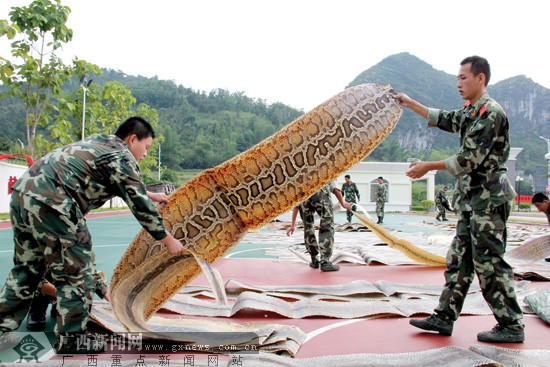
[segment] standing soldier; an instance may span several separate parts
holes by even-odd
[[[448,200],[446,194],[448,188],[446,185],[443,189],[438,192],[435,199],[436,205],[438,212],[436,219],[438,221],[448,221],[448,219],[446,219],[446,209],[450,209]]]
[[[341,192],[346,202],[348,202],[356,204],[360,199],[360,195],[357,187],[355,183],[351,181],[349,173],[348,175],[345,175],[345,182],[342,186]],[[347,220],[350,224],[353,214],[352,210],[347,210],[346,213]]]
[[[454,322],[458,319],[470,286],[476,274],[485,300],[489,305],[498,324],[491,330],[478,333],[477,340],[487,342],[524,342],[523,314],[516,296],[513,270],[505,259],[507,231],[506,225],[515,193],[507,177],[506,163],[510,150],[509,121],[503,109],[486,91],[490,76],[490,66],[486,59],[478,56],[464,58],[460,64],[457,87],[462,98],[467,101],[462,108],[452,111],[429,108],[401,93],[394,96],[401,104],[427,119],[428,126],[459,134],[461,147],[458,152],[445,160],[428,162],[413,162],[406,174],[416,180],[432,170],[447,170],[458,180],[453,198],[453,206],[459,213],[455,236],[446,257],[445,285],[433,314],[425,319],[409,321],[413,326],[448,336],[452,334]]]
[[[376,212],[378,219],[377,224],[383,224],[384,213],[384,209],[385,203],[387,199],[387,188],[384,182],[384,180],[382,176],[381,176],[377,178],[378,182],[376,196]]]
[[[297,214],[299,212],[303,222],[304,228],[304,240],[307,251],[311,257],[310,267],[317,268],[324,272],[339,270],[339,266],[331,263],[330,259],[332,254],[334,242],[334,217],[330,193],[332,192],[337,198],[341,206],[348,210],[352,209],[352,204],[344,201],[340,191],[336,186],[334,181],[315,193],[309,198],[293,209],[291,226],[287,231],[287,237],[294,233]],[[316,212],[321,217],[319,229],[319,241],[317,242],[314,225],[314,216]]]

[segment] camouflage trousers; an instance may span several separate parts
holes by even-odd
[[[313,257],[319,256],[321,261],[325,260],[330,261],[333,249],[334,239],[334,219],[332,205],[329,197],[328,200],[307,200],[299,205],[300,213],[304,227],[304,240],[307,252]],[[319,239],[318,243],[315,235],[314,218],[315,212],[320,216]]]
[[[351,222],[353,214],[352,210],[346,210],[346,217],[348,222]],[[347,199],[347,197],[345,201],[348,202],[355,204],[356,204],[356,200],[354,199]]]
[[[435,312],[442,317],[449,320],[456,321],[461,312],[464,301],[475,274],[477,274],[484,299],[490,307],[496,319],[500,325],[514,329],[523,329],[522,316],[522,311],[516,297],[513,271],[511,267],[504,259],[507,232],[506,223],[511,205],[507,203],[485,211],[461,212],[459,218],[456,229],[456,235],[447,253],[445,277],[446,283]]]
[[[437,205],[437,209],[438,213],[436,217],[436,219],[446,219],[446,209],[441,205]]]
[[[85,331],[91,307],[96,284],[94,277],[95,270],[94,255],[91,249],[91,237],[87,228],[85,219],[75,213],[69,217],[62,215],[46,205],[27,195],[14,191],[11,198],[10,215],[14,236],[14,265],[0,294],[0,330],[9,331],[16,330],[26,315],[38,286],[48,271],[57,292],[57,315],[56,332],[61,335],[79,334]]]
[[[384,216],[384,211],[385,201],[377,201],[376,204],[376,215],[382,219]]]

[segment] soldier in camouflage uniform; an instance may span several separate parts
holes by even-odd
[[[490,68],[486,59],[473,55],[463,60],[460,65],[457,87],[462,98],[468,101],[463,108],[453,111],[445,111],[426,107],[402,93],[395,95],[401,104],[426,118],[430,127],[437,127],[445,131],[459,133],[461,146],[458,153],[442,161],[430,162],[413,162],[406,174],[413,179],[422,177],[431,170],[448,170],[457,180],[453,198],[453,206],[459,213],[456,234],[447,255],[446,283],[434,314],[423,320],[410,320],[411,324],[422,329],[436,331],[443,335],[451,335],[454,323],[459,316],[470,285],[477,273],[484,298],[498,323],[492,330],[478,333],[478,340],[488,342],[522,342],[524,338],[524,326],[522,320],[522,311],[516,297],[513,270],[504,258],[507,234],[506,224],[515,194],[506,174],[506,163],[510,148],[508,118],[500,105],[487,94],[486,89],[490,76]]]
[[[350,175],[345,175],[345,182],[342,186],[341,191],[345,201],[355,204],[360,200],[360,195],[357,187],[355,183],[351,181]],[[346,214],[347,220],[350,224],[353,214],[352,210],[346,210]]]
[[[447,198],[446,193],[448,189],[447,185],[443,189],[438,192],[435,198],[435,201],[438,213],[436,217],[436,220],[441,221],[448,221],[448,219],[446,219],[446,211],[449,207],[448,199]]]
[[[14,265],[0,294],[0,334],[17,329],[28,310],[37,287],[48,272],[57,293],[57,320],[56,331],[58,335],[57,352],[70,353],[76,349],[77,343],[86,332],[86,326],[96,285],[94,260],[91,238],[84,216],[92,209],[100,207],[108,200],[115,196],[123,198],[138,221],[154,238],[165,245],[169,253],[176,254],[184,251],[182,244],[167,231],[152,201],[167,201],[166,195],[147,192],[139,177],[138,162],[145,157],[154,137],[154,131],[148,122],[138,117],[132,117],[125,121],[114,135],[95,135],[85,141],[67,145],[44,156],[19,178],[13,187],[10,206],[10,217],[14,234]],[[89,343],[100,349],[101,343],[95,344],[92,339]]]
[[[352,204],[344,201],[340,191],[336,186],[336,182],[331,182],[298,206],[293,209],[291,227],[286,231],[289,236],[294,232],[297,215],[299,211],[304,227],[304,238],[306,249],[311,257],[310,267],[317,268],[324,272],[329,271],[339,271],[339,266],[331,263],[330,259],[332,254],[334,239],[334,217],[331,198],[330,197],[331,192],[336,196],[341,206],[348,210],[352,208]],[[319,239],[318,243],[315,235],[314,220],[315,212],[320,216]]]
[[[376,194],[376,212],[378,219],[377,224],[381,224],[383,223],[385,202],[387,201],[387,188],[384,182],[384,180],[382,176],[381,176],[377,178],[378,184]]]

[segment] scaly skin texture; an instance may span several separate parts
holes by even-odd
[[[408,241],[397,237],[390,233],[382,226],[376,223],[363,214],[358,212],[354,212],[359,221],[366,226],[383,241],[390,247],[402,252],[408,257],[419,262],[434,266],[446,266],[446,258],[433,254],[414,245]]]
[[[240,241],[248,229],[260,227],[304,200],[367,156],[395,127],[402,113],[390,87],[373,84],[364,84],[347,89],[291,123],[277,133],[230,160],[214,168],[206,170],[173,193],[162,213],[166,227],[193,254],[210,263],[215,262]],[[110,289],[111,303],[119,321],[131,331],[147,330],[146,320],[180,289],[200,273],[200,267],[191,254],[170,256],[159,242],[142,230],[130,245],[113,274]]]

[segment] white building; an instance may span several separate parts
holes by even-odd
[[[388,187],[388,200],[385,206],[385,211],[398,212],[409,212],[412,205],[412,180],[404,174],[411,163],[405,162],[360,162],[336,179],[339,189],[345,181],[344,176],[349,173],[352,181],[356,183],[361,197],[359,204],[369,211],[374,211],[376,204],[375,193],[373,189],[377,183],[377,178],[382,175]],[[27,167],[0,161],[0,212],[5,213],[9,211],[9,202],[8,185],[10,180],[17,179],[26,171]],[[435,171],[429,171],[421,180],[427,180],[427,199],[433,201],[435,197]],[[521,152],[521,148],[513,148],[507,164],[509,177],[512,183],[514,182],[516,156]],[[103,207],[118,207],[127,205],[119,198],[115,198],[111,201],[106,203]]]
[[[398,212],[406,212],[410,211],[412,204],[412,179],[406,176],[405,172],[408,170],[410,163],[406,162],[360,162],[351,168],[337,179],[340,188],[345,181],[343,177],[347,174],[351,175],[351,180],[356,183],[360,194],[360,200],[359,204],[369,211],[374,211],[376,205],[375,190],[372,189],[377,185],[377,178],[382,175],[388,188],[388,200],[385,205],[385,211]],[[435,196],[435,171],[431,171],[419,180],[427,180],[427,199],[434,200]]]
[[[29,168],[26,166],[10,163],[4,160],[0,160],[0,213],[9,213],[9,208],[10,196],[9,187],[11,187],[10,183],[12,184]],[[120,198],[116,197],[106,203],[103,207],[106,208],[122,207],[126,206],[125,202]]]
[[[8,161],[0,160],[0,213],[8,213],[9,211],[10,193],[9,189],[14,182],[28,169],[28,166],[24,166],[6,162]]]

